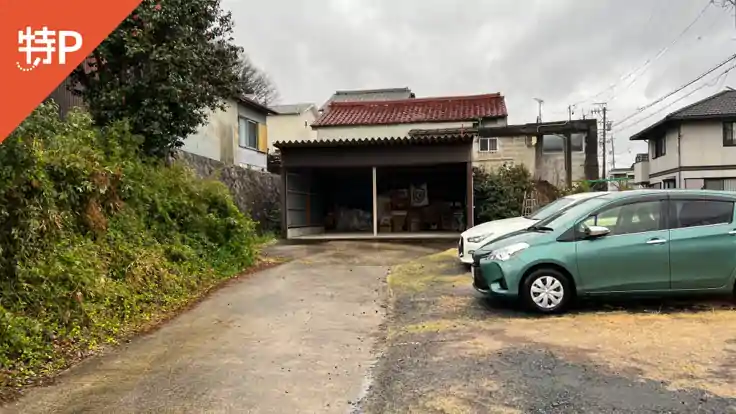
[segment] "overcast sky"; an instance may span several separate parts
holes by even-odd
[[[614,131],[617,167],[632,163],[636,153],[646,151],[642,144],[628,142],[629,136],[676,109],[736,83],[734,71],[718,78],[719,71],[617,127],[615,122],[700,75],[736,51],[736,29],[733,12],[712,4],[683,36],[679,35],[700,15],[708,0],[272,0],[264,1],[224,0],[224,7],[231,10],[236,24],[236,40],[251,56],[254,62],[270,74],[280,91],[280,103],[312,102],[321,105],[335,90],[394,87],[410,87],[417,97],[501,92],[506,98],[510,123],[535,122],[537,111],[536,97],[544,100],[543,117],[544,121],[567,120],[567,106],[583,100],[575,109],[575,118],[595,107],[591,103],[607,101]],[[666,106],[706,83],[705,87],[667,107]],[[656,115],[641,119],[661,109]]]

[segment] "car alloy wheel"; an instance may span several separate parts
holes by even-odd
[[[564,298],[565,292],[564,286],[558,279],[553,276],[545,275],[534,280],[530,288],[530,295],[535,305],[544,310],[552,310],[560,306]]]

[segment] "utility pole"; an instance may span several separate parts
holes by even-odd
[[[614,145],[615,139],[612,135],[610,139],[611,149],[611,165],[612,169],[616,168],[615,159],[615,147]]]
[[[535,102],[536,100],[538,104],[538,112],[537,123],[541,123],[542,121],[542,106],[544,102],[545,101],[539,98],[534,98]]]
[[[574,105],[568,105],[568,111],[569,121],[572,121],[572,116],[574,113]]]
[[[598,114],[602,114],[602,138],[601,142],[602,152],[602,178],[605,179],[606,177],[606,162],[607,148],[606,150],[607,136],[608,125],[607,118],[607,103],[604,102],[600,103],[595,103],[600,107],[593,110],[592,112]]]

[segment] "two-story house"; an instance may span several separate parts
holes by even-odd
[[[637,157],[634,183],[656,188],[678,188],[728,190],[736,190],[736,91],[730,88],[671,113],[656,123],[630,137],[632,141],[646,141],[649,147],[648,156]]]
[[[267,167],[267,159],[268,139],[267,116],[276,112],[248,97],[238,97],[227,101],[224,110],[216,110],[209,114],[207,123],[201,126],[198,131],[185,139],[182,150],[191,153],[219,161],[229,165],[233,165],[265,171]]]

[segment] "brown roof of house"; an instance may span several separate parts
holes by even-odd
[[[346,126],[400,124],[411,123],[468,121],[483,118],[503,117],[508,116],[504,97],[499,93],[480,95],[466,96],[420,98],[383,101],[357,102],[334,102],[330,104],[329,110],[312,125],[316,127],[331,126]]]

